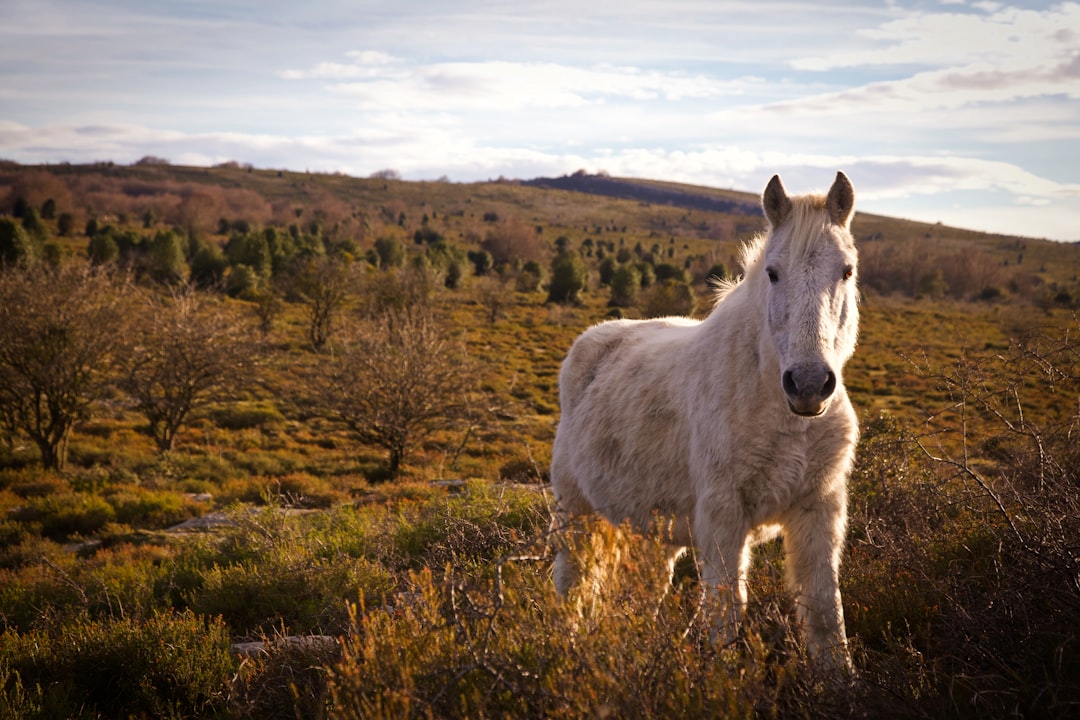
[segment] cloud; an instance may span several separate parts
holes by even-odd
[[[367,51],[350,53],[351,63],[320,63],[305,70],[288,69],[279,75],[286,80],[331,80],[328,90],[351,99],[364,108],[384,108],[441,111],[464,109],[511,110],[525,108],[574,108],[616,100],[632,102],[701,100],[738,95],[761,81],[751,77],[721,80],[706,75],[644,70],[635,67],[604,65],[578,67],[549,62],[474,61],[410,64],[384,53]]]
[[[798,69],[821,72],[881,65],[926,66],[932,68],[897,79],[873,82],[829,93],[774,104],[769,110],[788,115],[843,115],[851,113],[891,113],[917,119],[920,113],[1020,102],[1048,96],[1080,99],[1080,53],[1073,28],[1080,27],[1080,4],[1068,3],[1041,11],[1006,8],[996,4],[983,6],[984,13],[922,13],[890,21],[858,33],[882,47],[857,50],[840,50],[830,54],[796,59],[791,64]],[[1002,127],[1000,122],[988,114],[974,125]],[[1029,113],[1027,120],[1041,125],[1037,116]],[[949,118],[940,118],[950,125]]]
[[[111,160],[128,163],[148,154],[197,165],[233,160],[268,166],[365,174],[392,167],[411,180],[446,175],[457,180],[564,174],[579,168],[753,190],[777,170],[793,188],[827,185],[837,167],[851,171],[863,202],[929,213],[960,192],[975,211],[970,226],[983,217],[974,195],[989,192],[1005,214],[1022,208],[1033,228],[1049,216],[1074,218],[1076,166],[1080,166],[1080,4],[1071,2],[1031,9],[969,0],[811,3],[807,0],[737,0],[733,3],[678,0],[663,6],[638,0],[511,4],[486,2],[371,4],[360,17],[353,4],[238,3],[231,0],[206,7],[116,0],[103,6],[65,0],[15,1],[11,29],[1,29],[0,156],[27,162]]]
[[[1052,65],[1062,57],[1073,54],[1076,47],[1073,28],[1080,28],[1080,3],[1064,3],[1045,10],[1029,10],[1000,6],[986,7],[987,14],[969,13],[912,13],[871,28],[862,28],[855,35],[879,47],[837,50],[822,55],[798,57],[791,61],[792,67],[802,70],[819,71],[882,65],[938,67],[985,63],[1008,69]]]
[[[280,72],[279,77],[288,80],[320,79],[343,80],[358,78],[377,78],[385,75],[388,68],[401,63],[401,59],[380,51],[352,51],[345,54],[353,61],[349,63],[321,62],[305,70],[299,69],[288,69]]]

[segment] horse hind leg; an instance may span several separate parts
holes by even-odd
[[[603,599],[610,591],[616,570],[622,561],[622,532],[594,515],[574,516],[561,521],[556,541],[558,545],[553,571],[553,577],[556,591],[566,601],[579,621],[595,622],[602,617],[604,604]]]
[[[557,593],[564,598],[568,597],[572,591],[580,585],[584,570],[587,539],[582,535],[586,532],[580,519],[559,513],[554,519],[552,525],[552,534],[555,538],[557,548],[553,571],[553,579]]]
[[[660,592],[653,615],[654,619],[658,619],[664,603],[672,591],[675,585],[675,572],[677,563],[687,552],[689,548],[682,546],[669,546],[666,551],[666,566],[665,581],[662,586]]]
[[[592,523],[593,509],[582,493],[575,477],[568,470],[559,449],[560,436],[557,436],[551,468],[551,480],[556,496],[556,507],[549,532],[556,545],[556,554],[553,571],[553,579],[557,593],[564,599],[581,584],[587,562],[588,534]]]

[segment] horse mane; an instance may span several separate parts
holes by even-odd
[[[822,236],[821,230],[829,221],[826,209],[826,194],[809,194],[791,198],[792,208],[790,214],[782,225],[788,227],[789,250],[795,257],[803,257],[814,249],[815,244]],[[740,262],[743,272],[738,278],[717,278],[709,281],[713,292],[713,308],[723,301],[743,280],[747,271],[761,256],[768,241],[772,234],[772,230],[756,235],[740,248]]]
[[[826,195],[811,194],[791,198],[792,206],[790,215],[781,226],[788,225],[788,251],[794,258],[801,258],[813,251],[823,235],[822,230],[830,221],[826,208]]]

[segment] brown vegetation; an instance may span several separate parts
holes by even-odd
[[[737,272],[737,243],[761,227],[755,218],[498,183],[458,185],[264,171],[229,165],[207,169],[150,164],[33,168],[0,163],[0,195],[37,217],[4,219],[41,245],[0,274],[0,717],[428,717],[540,716],[1067,717],[1080,702],[1075,620],[1080,614],[1078,451],[1078,248],[859,215],[854,225],[862,253],[863,323],[859,349],[844,375],[863,422],[841,582],[858,675],[852,682],[820,675],[806,662],[779,577],[782,551],[753,567],[747,623],[731,647],[713,645],[690,563],[667,594],[658,591],[660,539],[600,534],[625,545],[619,583],[587,619],[553,597],[548,540],[551,500],[542,488],[556,420],[558,364],[575,335],[610,312],[615,270],[639,280],[637,296],[620,290],[618,313],[643,317],[689,299],[708,312],[708,272]],[[546,305],[558,254],[576,258],[577,304]],[[315,330],[314,297],[341,272],[331,324]],[[269,653],[242,659],[230,655],[229,643],[262,639]],[[210,512],[224,524],[202,531],[167,529]],[[288,636],[329,636],[340,641],[295,643]],[[77,213],[84,221],[61,233],[63,214]]]

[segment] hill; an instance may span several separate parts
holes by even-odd
[[[708,190],[704,188],[652,181],[618,178],[605,175],[590,175],[580,171],[574,174],[558,178],[539,178],[522,182],[528,186],[556,189],[633,200],[650,203],[729,214],[761,216],[760,198],[754,194],[731,191]]]
[[[1075,620],[1080,613],[1078,451],[1080,247],[857,214],[862,299],[860,344],[843,377],[862,422],[841,581],[858,677],[826,677],[807,660],[784,583],[780,545],[764,546],[752,568],[749,613],[738,643],[716,647],[691,563],[665,586],[662,537],[645,540],[601,532],[602,542],[623,548],[620,579],[608,585],[608,601],[576,611],[551,590],[550,502],[545,480],[558,413],[558,366],[577,333],[606,317],[710,312],[712,275],[736,275],[739,246],[764,227],[754,195],[639,180],[592,177],[462,184],[303,173],[242,167],[191,168],[159,164],[26,167],[0,162],[0,580],[0,717],[480,717],[683,716],[940,717],[1067,716],[1080,700]],[[237,656],[247,641],[264,641],[267,653]]]

